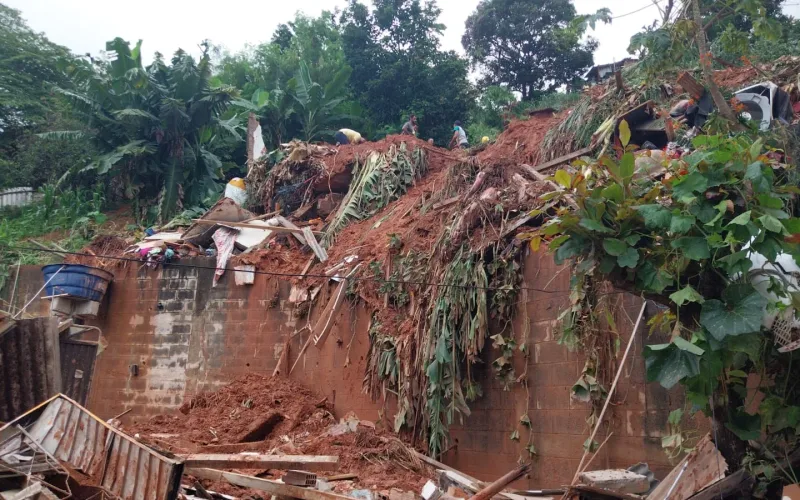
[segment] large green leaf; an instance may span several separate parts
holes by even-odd
[[[606,252],[610,255],[618,257],[622,255],[627,251],[628,245],[624,241],[614,238],[605,238],[603,241],[603,247]]]
[[[698,293],[694,288],[689,285],[680,290],[671,294],[669,298],[679,306],[681,306],[685,303],[694,302],[703,304],[704,300],[703,296]]]
[[[654,230],[670,228],[670,226],[672,215],[669,210],[658,204],[650,204],[634,207],[635,210],[640,213],[644,220],[646,228]]]
[[[703,351],[684,340],[680,345],[674,342],[667,344],[645,346],[646,373],[648,382],[657,382],[665,388],[670,389],[680,381],[685,378],[697,375],[700,370],[699,361]]]
[[[760,330],[765,307],[768,300],[762,296],[750,285],[732,285],[726,289],[722,296],[725,302],[718,300],[707,300],[702,306],[700,322],[713,337],[721,342],[725,337],[740,335],[755,332]]]
[[[681,250],[686,257],[692,260],[699,260],[708,259],[710,256],[710,251],[708,242],[705,238],[699,237],[683,237],[672,241],[671,246],[675,249]]]
[[[735,434],[743,441],[752,440],[759,440],[761,432],[761,416],[757,414],[751,415],[740,409],[731,414],[729,421],[724,425]]]
[[[683,199],[695,196],[695,194],[704,192],[708,186],[708,182],[705,176],[699,172],[691,172],[673,183],[673,196],[679,199]]]
[[[682,234],[688,232],[691,228],[696,222],[696,217],[689,215],[676,214],[672,216],[670,224],[670,231],[674,233]]]

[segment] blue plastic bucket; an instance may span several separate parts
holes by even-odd
[[[78,264],[55,264],[44,266],[42,270],[45,282],[49,282],[45,288],[47,296],[67,295],[71,297],[94,301],[100,301],[104,295],[110,282],[115,278],[113,274],[101,269]],[[62,267],[60,272],[56,273]]]

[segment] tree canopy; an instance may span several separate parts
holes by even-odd
[[[393,133],[398,133],[400,124],[413,112],[417,115],[421,133],[442,143],[446,142],[454,121],[465,120],[474,103],[475,92],[468,79],[468,63],[454,52],[445,52],[438,49],[439,39],[445,27],[438,20],[441,10],[434,1],[422,2],[418,0],[376,0],[373,10],[356,0],[351,0],[341,16],[342,41],[347,61],[354,71],[350,83],[354,94],[375,125]]]
[[[590,38],[582,43],[585,25],[574,22],[576,18],[575,8],[569,0],[483,0],[467,20],[462,43],[472,65],[481,71],[483,85],[504,85],[521,93],[524,99],[530,99],[534,90],[553,89],[576,80],[593,64],[593,54],[598,42]]]

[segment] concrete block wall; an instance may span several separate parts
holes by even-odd
[[[98,359],[88,407],[104,419],[133,408],[127,418],[146,418],[156,413],[173,412],[192,395],[215,388],[245,373],[272,374],[288,336],[305,324],[288,301],[291,283],[257,275],[253,286],[236,286],[229,272],[212,288],[213,260],[197,259],[180,263],[206,268],[173,267],[149,269],[131,265],[118,269],[101,318],[97,321],[110,345]],[[492,373],[491,362],[498,356],[489,343],[484,353],[484,363],[475,368],[475,376],[482,384],[484,397],[471,404],[472,416],[452,427],[453,448],[445,454],[443,461],[478,478],[493,479],[513,468],[520,458],[526,459],[529,433],[537,452],[531,477],[519,482],[520,487],[557,487],[569,482],[579,462],[588,433],[589,406],[570,398],[570,389],[580,375],[585,359],[559,343],[558,316],[568,301],[569,271],[555,266],[550,255],[531,254],[525,260],[525,292],[518,296],[519,310],[513,325],[516,340],[527,344],[529,356],[515,355],[515,375],[527,374],[528,385],[516,384],[507,392]],[[601,443],[609,432],[614,433],[593,463],[591,468],[626,467],[645,460],[662,478],[671,467],[660,447],[660,438],[669,411],[683,404],[681,391],[668,392],[644,381],[643,328],[639,333],[615,395],[608,425],[597,436]],[[377,421],[382,413],[391,420],[394,403],[373,402],[361,390],[369,342],[368,334],[369,312],[360,306],[343,308],[328,339],[320,349],[311,345],[290,376],[330,400],[340,417],[352,410],[363,419]],[[611,300],[618,302],[618,322],[623,350],[641,303],[630,295],[616,293]],[[26,282],[23,297],[42,284],[38,268],[25,269]],[[293,364],[308,335],[305,331],[289,341],[289,358]],[[325,289],[310,315],[316,319],[334,288]],[[531,421],[530,430],[519,421],[526,413]],[[509,439],[514,430],[519,430],[519,442]],[[139,367],[138,375],[131,374],[130,365]],[[33,304],[31,308],[44,310],[46,305]]]

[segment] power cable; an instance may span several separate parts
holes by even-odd
[[[642,11],[650,7],[652,7],[656,6],[664,1],[665,0],[657,0],[657,1],[649,3],[649,4],[642,7],[636,10],[623,14],[616,16],[612,16],[611,18],[612,20],[622,18]]]
[[[497,287],[438,283],[395,280],[371,277],[346,277],[340,276],[339,279],[347,279],[355,281],[370,281],[380,283],[442,287],[448,287],[466,289],[473,289],[493,291],[498,290],[506,291],[515,290],[525,290],[553,294],[570,293],[570,290],[548,290],[526,287]],[[85,257],[93,259],[108,259],[143,264],[147,263],[140,259],[112,256],[36,248],[7,245],[0,247],[0,251],[7,250],[28,251]],[[257,270],[253,270],[253,274],[290,278],[294,277],[301,278],[321,278],[330,279],[334,276],[315,274],[281,273]],[[225,271],[236,272],[234,268],[170,263],[162,264],[166,267],[192,269],[203,269],[217,271]]]

